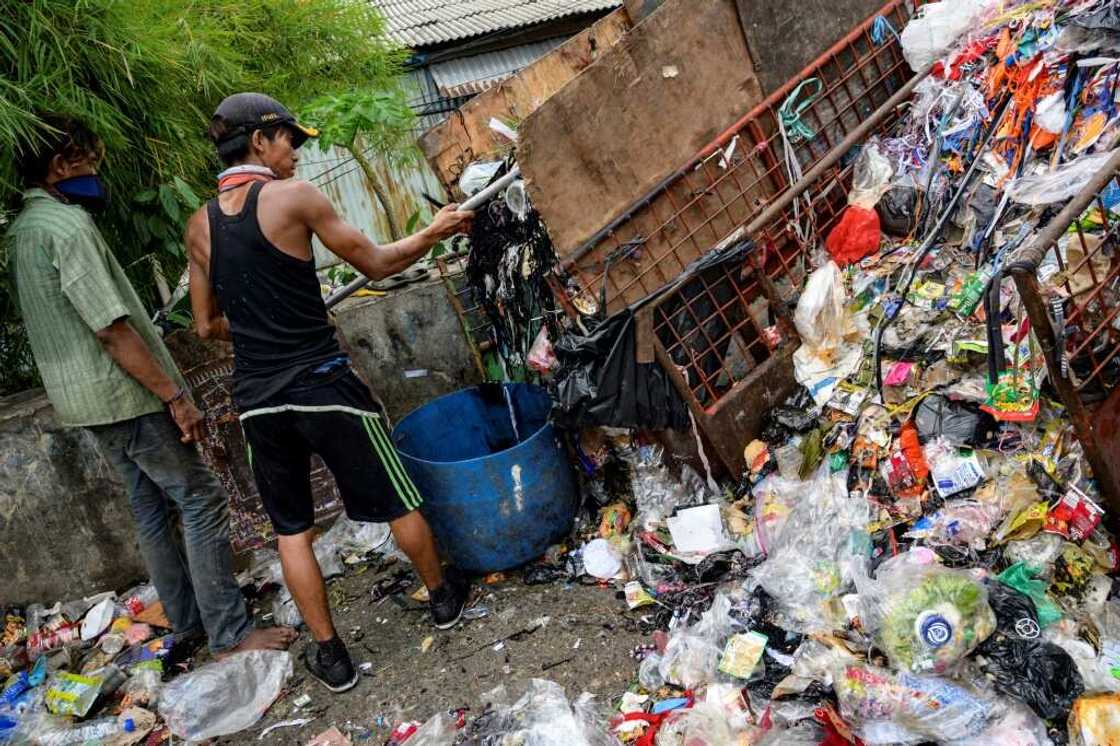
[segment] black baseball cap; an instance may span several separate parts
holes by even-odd
[[[319,133],[317,129],[300,124],[292,113],[278,101],[262,93],[246,92],[232,95],[224,99],[217,108],[213,118],[222,118],[231,126],[216,143],[219,146],[237,137],[250,134],[255,130],[280,124],[287,125],[293,133],[293,146],[298,148],[309,138],[319,137]]]

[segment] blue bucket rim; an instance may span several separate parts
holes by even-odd
[[[418,406],[405,415],[393,428],[392,435],[393,445],[400,455],[418,463],[438,465],[455,464],[467,464],[487,460],[499,455],[511,453],[529,444],[541,436],[544,432],[552,427],[551,416],[547,417],[543,425],[527,437],[522,439],[511,447],[482,456],[466,459],[450,461],[433,461],[415,456],[402,449],[396,441],[396,433],[411,417],[421,410],[439,401],[461,395],[465,392],[477,389],[479,385],[472,385],[434,398]],[[534,384],[523,382],[502,382],[503,387],[526,387],[540,392],[548,396],[547,390],[543,387]]]

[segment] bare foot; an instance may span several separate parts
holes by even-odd
[[[272,627],[254,629],[240,644],[214,657],[219,660],[235,653],[244,652],[252,650],[286,650],[298,637],[298,633],[291,627],[276,626]]]

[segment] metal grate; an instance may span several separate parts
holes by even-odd
[[[1045,356],[1050,380],[1067,412],[1103,495],[1110,502],[1109,516],[1120,510],[1120,386],[1120,235],[1120,221],[1108,205],[1115,206],[1120,170],[1120,154],[1115,154],[1076,196],[1040,231],[1034,242],[1017,252],[1008,266]]]
[[[873,16],[861,24],[796,77],[781,87],[632,208],[563,260],[562,267],[574,279],[578,292],[596,300],[605,296],[609,314],[647,297],[673,280],[692,260],[704,254],[761,213],[772,200],[790,186],[779,124],[780,110],[787,97],[810,78],[820,81],[820,92],[801,113],[801,120],[812,132],[812,137],[795,137],[791,147],[803,173],[817,163],[912,76],[895,37],[889,34],[877,44],[872,37]],[[758,243],[768,246],[766,274],[794,286],[801,280],[803,249],[795,234],[791,209],[785,217],[766,228]],[[809,193],[818,234],[831,224],[846,202],[847,165],[842,163],[818,179]],[[893,0],[879,11],[896,28],[902,28],[910,14],[906,2]]]
[[[751,271],[745,275],[737,265],[720,265],[700,273],[657,304],[654,311],[654,331],[665,352],[686,381],[693,401],[702,407],[709,408],[768,359],[782,336],[757,279]]]

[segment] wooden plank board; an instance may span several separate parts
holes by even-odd
[[[565,256],[705,146],[728,125],[764,98],[752,66],[734,0],[675,0],[659,7],[604,55],[527,117],[520,129],[519,160],[533,203],[543,216],[560,257]]]
[[[515,75],[476,97],[451,115],[449,119],[425,132],[418,141],[418,145],[438,178],[453,195],[458,193],[453,189],[464,167],[473,161],[499,155],[510,147],[509,142],[494,133],[488,126],[493,117],[516,125],[619,41],[631,26],[624,8],[620,8],[597,22]]]

